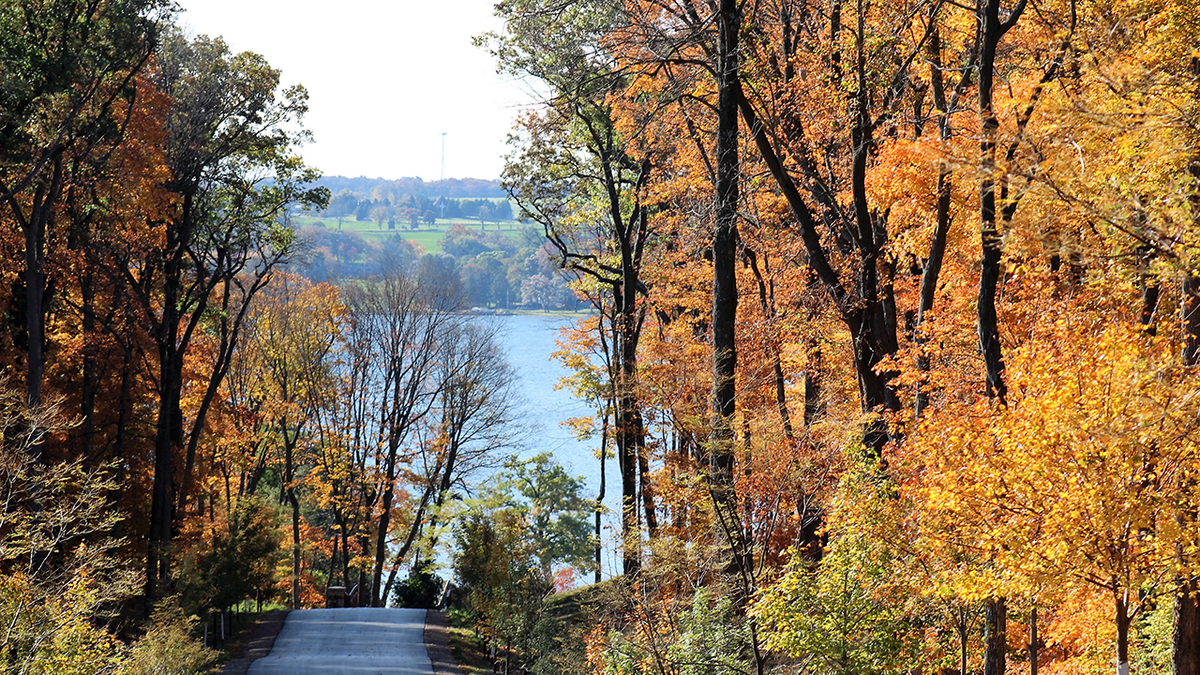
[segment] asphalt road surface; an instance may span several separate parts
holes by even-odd
[[[289,613],[269,655],[252,662],[248,675],[434,675],[424,642],[425,609],[346,608],[331,609],[297,610]]]

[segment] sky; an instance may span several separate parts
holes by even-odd
[[[390,179],[415,176],[434,181],[442,176],[442,141],[445,132],[445,178],[500,178],[507,135],[518,112],[532,101],[525,84],[497,75],[491,55],[472,45],[472,36],[501,28],[492,12],[493,0],[176,0],[184,10],[177,19],[195,34],[221,35],[234,51],[256,51],[282,73],[283,85],[303,84],[309,92],[309,111],[304,124],[314,135],[314,142],[301,150],[306,162],[331,175],[379,177]]]

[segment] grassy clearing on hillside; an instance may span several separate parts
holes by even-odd
[[[447,231],[457,225],[462,225],[471,231],[480,232],[481,224],[478,219],[459,218],[453,219],[438,219],[433,226],[422,223],[417,230],[403,229],[398,224],[396,229],[388,229],[386,222],[381,229],[375,221],[357,221],[350,218],[344,220],[340,229],[345,232],[353,232],[374,243],[378,243],[397,234],[408,240],[418,243],[429,253],[441,253],[441,240]],[[530,226],[513,220],[490,222],[483,225],[483,233],[502,232],[519,245],[523,242],[523,230]],[[297,229],[321,223],[330,231],[338,231],[338,224],[336,218],[320,218],[309,216],[300,216],[292,219]]]

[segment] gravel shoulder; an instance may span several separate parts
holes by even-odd
[[[288,611],[275,611],[267,613],[258,619],[246,639],[246,647],[239,657],[230,660],[223,664],[220,675],[247,675],[251,663],[257,659],[267,656],[270,652],[278,635],[284,626]]]
[[[453,658],[449,643],[449,632],[447,616],[445,612],[434,610],[427,610],[424,633],[424,639],[426,647],[435,675],[462,675],[462,672]]]

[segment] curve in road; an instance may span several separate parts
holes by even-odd
[[[269,655],[254,662],[249,669],[249,675],[433,675],[433,669],[424,644],[425,609],[357,608],[331,609],[297,610],[290,613]]]

